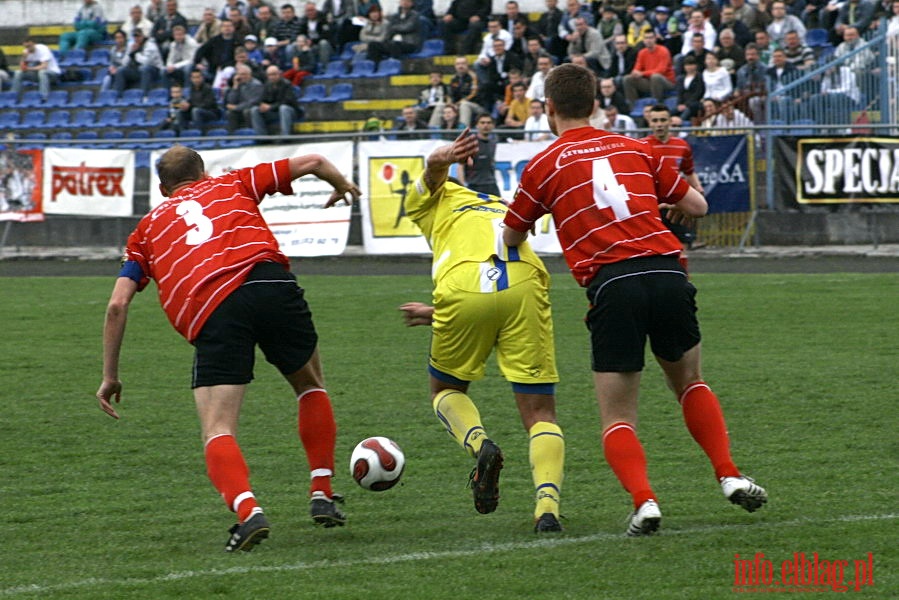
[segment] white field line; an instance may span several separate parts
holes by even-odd
[[[362,566],[460,558],[536,548],[549,548],[600,541],[625,539],[623,533],[603,533],[568,538],[564,535],[553,537],[542,536],[525,541],[496,544],[486,543],[478,547],[464,550],[425,551],[350,560],[326,560],[275,565],[239,566],[223,569],[211,569],[195,571],[179,571],[146,578],[88,578],[65,583],[45,585],[39,584],[22,585],[0,589],[0,596],[10,597],[55,592],[65,592],[92,587],[155,585],[167,582],[226,575],[268,573],[296,572],[329,568],[350,568]],[[676,530],[663,530],[662,535],[666,537],[749,528],[756,529],[802,526],[812,523],[819,524],[898,519],[899,514],[892,513],[877,515],[845,515],[828,519],[798,519],[786,521],[749,524],[712,525]]]

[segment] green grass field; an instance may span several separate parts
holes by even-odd
[[[341,529],[316,530],[307,514],[308,471],[296,435],[296,405],[287,385],[261,357],[244,408],[240,435],[255,489],[273,525],[272,537],[251,554],[227,555],[222,549],[232,518],[207,479],[189,384],[192,350],[167,324],[152,290],[138,298],[132,309],[122,362],[123,420],[115,422],[100,411],[93,396],[100,380],[101,325],[112,278],[1,278],[0,407],[0,506],[4,525],[0,547],[0,598],[320,598],[324,599],[725,598],[735,596],[735,554],[747,560],[762,552],[779,577],[781,565],[799,553],[829,561],[848,560],[845,581],[854,579],[854,563],[873,554],[873,584],[862,588],[862,597],[899,598],[897,435],[897,311],[897,274],[696,275],[704,338],[705,376],[723,401],[737,464],[767,488],[772,499],[762,511],[750,515],[725,501],[703,454],[689,436],[655,365],[645,371],[639,430],[664,516],[660,536],[632,540],[623,536],[630,501],[603,460],[588,360],[584,295],[567,275],[555,275],[553,294],[559,365],[558,414],[568,442],[562,506],[564,534],[539,538],[532,533],[532,494],[525,438],[508,387],[493,369],[471,389],[489,432],[506,452],[500,508],[489,516],[475,513],[466,484],[471,463],[432,416],[426,385],[427,328],[404,328],[396,307],[405,300],[428,300],[431,282],[424,276],[379,277],[301,276],[319,329],[327,379],[339,425],[337,490],[346,493],[349,524]],[[382,493],[365,492],[348,477],[348,455],[357,441],[371,435],[387,435],[402,445],[408,460],[403,485]]]

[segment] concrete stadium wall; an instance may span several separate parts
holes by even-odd
[[[0,27],[17,27],[37,25],[58,25],[71,23],[83,0],[3,0],[0,12]],[[147,0],[99,0],[110,22],[122,22],[127,18],[130,7],[136,4],[147,5]],[[199,20],[205,7],[210,6],[219,9],[225,4],[224,0],[179,0],[179,9],[188,19]],[[518,0],[523,12],[541,12],[545,7],[545,0]],[[434,0],[433,4],[435,13],[443,15],[451,0]],[[382,0],[381,3],[389,13],[394,11],[398,0]],[[500,13],[504,11],[505,0],[493,0],[493,13]],[[277,7],[288,1],[298,7],[304,4],[304,0],[276,0],[272,3]],[[322,5],[324,0],[316,0],[317,5]]]

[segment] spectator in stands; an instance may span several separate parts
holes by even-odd
[[[484,34],[478,55],[476,60],[478,64],[486,65],[488,59],[494,56],[493,45],[494,40],[499,39],[503,41],[505,49],[508,51],[512,44],[512,34],[508,31],[502,28],[500,21],[494,17],[490,17],[487,22],[487,32]]]
[[[140,29],[143,33],[151,32],[154,24],[151,20],[144,16],[144,11],[140,5],[134,5],[129,11],[129,18],[123,24],[120,29],[125,33],[128,43],[131,43],[134,29]]]
[[[765,30],[771,21],[771,15],[765,10],[757,9],[752,3],[745,0],[730,0],[729,5],[734,11],[734,15],[737,20],[745,25],[752,32]]]
[[[300,18],[296,14],[294,6],[290,4],[283,4],[280,8],[280,20],[276,23],[274,36],[277,40],[282,49],[295,41],[297,34],[304,33],[303,24]],[[314,20],[313,24],[317,24]]]
[[[529,33],[528,26],[524,20],[518,20],[513,26],[511,43],[509,47],[509,51],[520,55],[523,59],[527,56],[529,51],[528,46]]]
[[[767,67],[760,60],[758,49],[754,43],[750,43],[745,49],[746,63],[737,70],[735,92],[742,100],[741,106],[748,108],[748,115],[758,123],[764,123],[764,105],[766,94]]]
[[[871,26],[874,21],[877,5],[871,0],[846,0],[841,5],[834,25],[833,32],[838,40],[844,37],[844,33],[847,27],[854,27],[861,33],[866,32]]]
[[[275,37],[278,20],[273,13],[272,7],[266,4],[261,4],[256,9],[255,14],[255,18],[251,20],[252,32],[260,42],[269,37]]]
[[[178,25],[173,28],[173,40],[170,46],[168,55],[165,62],[164,70],[166,78],[165,82],[168,87],[177,82],[187,88],[190,81],[190,73],[193,69],[193,60],[199,45],[187,32],[183,26]]]
[[[159,49],[163,57],[167,56],[168,48],[173,38],[173,29],[175,25],[181,25],[187,29],[189,25],[187,19],[178,10],[178,4],[176,0],[167,0],[166,3],[165,13],[155,21],[151,36]]]
[[[744,134],[751,130],[754,126],[753,121],[741,111],[735,107],[733,102],[729,101],[723,101],[718,103],[714,112],[710,119],[703,122],[703,126],[710,128],[709,135],[735,135]]]
[[[636,47],[643,43],[643,36],[645,32],[653,28],[652,24],[647,19],[645,6],[635,6],[631,13],[631,22],[628,24],[626,33],[629,46]]]
[[[292,66],[282,75],[295,86],[300,86],[304,78],[314,73],[317,67],[316,62],[316,54],[312,48],[309,40],[304,34],[299,34],[296,39],[295,43],[287,48],[287,59]],[[275,39],[271,38],[273,43],[268,46],[275,52],[279,52],[279,47]],[[261,62],[266,68],[272,64],[279,65],[269,60]]]
[[[584,18],[588,26],[594,25],[594,19],[592,14],[587,6],[580,3],[579,0],[566,0],[566,7],[562,17],[559,29],[559,34],[566,44],[566,51],[573,39],[575,39],[576,25],[577,18]],[[571,51],[568,51],[569,56]]]
[[[178,114],[180,131],[189,127],[201,129],[208,124],[221,118],[222,114],[215,93],[210,85],[206,82],[202,71],[195,69],[190,76],[190,85],[186,100],[182,105],[181,110]]]
[[[450,103],[445,105],[442,112],[442,120],[437,128],[449,132],[442,136],[442,139],[450,139],[455,140],[459,132],[465,129],[466,126],[460,121],[458,109],[455,105]]]
[[[129,48],[122,67],[118,69],[113,77],[113,87],[120,95],[126,89],[138,84],[145,99],[154,84],[158,81],[164,65],[159,49],[154,41],[146,36],[140,29],[134,29],[133,34],[133,40]]]
[[[601,73],[609,68],[611,61],[611,55],[608,47],[598,30],[588,25],[587,18],[580,16],[574,20],[575,31],[569,37],[568,53],[569,57],[574,51],[584,55],[590,69],[597,73]]]
[[[74,31],[63,33],[59,40],[59,52],[63,57],[72,47],[84,50],[104,39],[106,32],[106,22],[103,9],[95,0],[83,0],[83,4],[76,14],[74,21]]]
[[[334,50],[331,43],[332,33],[331,24],[327,22],[327,17],[320,11],[313,2],[307,2],[304,6],[304,15],[299,21],[299,29],[294,36],[301,33],[309,38],[311,44],[317,53],[319,64],[328,65]],[[279,35],[279,45],[286,46],[289,42],[281,40]]]
[[[512,33],[516,23],[524,23],[526,30],[526,35],[531,33],[529,19],[527,15],[521,12],[518,2],[514,0],[508,0],[504,6],[505,12],[501,15],[494,16],[499,22],[502,28]]]
[[[242,64],[236,66],[232,83],[225,95],[224,102],[228,130],[232,132],[240,128],[252,126],[250,115],[250,110],[260,103],[264,85],[254,77],[249,65]]]
[[[559,34],[559,30],[563,16],[562,12],[558,7],[558,0],[545,0],[546,9],[540,17],[536,25],[536,32],[544,49],[554,57],[556,62],[560,62],[564,55],[567,43],[563,41]]]
[[[785,120],[791,117],[801,101],[801,90],[793,89],[785,95],[778,95],[778,99],[775,103],[772,96],[786,86],[797,80],[800,76],[800,72],[791,64],[787,60],[783,49],[777,48],[772,53],[772,66],[768,68],[766,87],[768,94],[768,102],[772,103],[772,118]]]
[[[788,61],[801,71],[805,71],[810,69],[815,65],[816,59],[814,50],[803,43],[799,37],[798,31],[790,31],[785,34],[783,47]]]
[[[508,105],[504,115],[504,126],[509,129],[523,129],[526,121],[530,114],[530,102],[526,96],[526,87],[523,82],[519,82],[512,85],[512,97]],[[515,139],[521,139],[521,136],[515,136]]]
[[[221,33],[221,21],[216,17],[215,12],[212,8],[205,8],[203,14],[202,19],[195,33],[194,38],[199,45],[203,45],[211,39]]]
[[[894,36],[899,35],[899,0],[892,0],[891,5],[891,11],[889,15],[887,30],[887,35],[892,38]],[[890,42],[895,45],[895,40]]]
[[[397,139],[402,140],[427,139],[429,128],[427,123],[419,117],[418,109],[414,106],[407,106],[402,109],[402,114],[401,118],[396,119],[393,128],[393,132],[407,132],[411,131],[417,133],[406,135],[398,136]]]
[[[230,19],[231,17],[230,10],[236,9],[242,15],[246,15],[247,11],[247,4],[242,0],[225,0],[223,5],[217,14],[220,20]]]
[[[420,92],[418,108],[420,117],[428,122],[429,127],[435,128],[438,127],[443,116],[443,109],[446,104],[451,102],[451,98],[449,86],[442,81],[442,74],[438,71],[432,71],[429,75],[429,86]]]
[[[252,34],[252,29],[244,14],[237,8],[229,8],[229,19],[234,27],[234,36],[238,43],[238,44],[242,44],[245,37]]]
[[[716,54],[708,52],[705,57],[705,68],[702,73],[702,78],[705,90],[705,97],[721,101],[730,96],[733,91],[733,86],[730,75],[720,64]]]
[[[181,112],[189,109],[189,105],[185,96],[181,84],[175,84],[170,87],[169,96],[168,114],[160,125],[160,130],[172,130],[179,135],[181,130],[180,125],[182,121],[180,116]]]
[[[280,68],[285,67],[289,70],[292,66],[292,57],[289,63],[286,57],[288,52],[292,53],[292,56],[296,56],[298,52],[297,48],[291,47],[285,48],[279,45],[279,41],[275,38],[272,37],[265,39],[263,51],[263,58],[260,64],[263,69],[267,69],[269,66],[274,65]],[[311,43],[306,36],[302,34],[298,34],[294,46],[299,43],[300,36],[302,36],[302,46],[305,51],[312,54],[312,59],[304,56],[300,63],[304,66],[312,66],[310,73],[314,73],[318,65],[318,54],[312,47]]]
[[[234,66],[234,52],[238,45],[234,32],[233,24],[228,20],[223,20],[221,24],[221,33],[199,47],[194,58],[195,69],[199,69],[208,83],[214,81],[225,68]]]
[[[828,12],[824,10],[830,2],[830,0],[807,0],[802,10],[801,14],[798,15],[808,31],[816,28],[827,28],[824,24],[828,16]]]
[[[702,110],[702,100],[705,96],[705,86],[702,74],[699,71],[696,58],[692,56],[686,56],[683,61],[684,73],[678,77],[676,85],[677,99],[677,105],[675,113],[684,123],[690,123]]]
[[[610,40],[614,40],[619,35],[624,35],[627,41],[627,32],[618,14],[610,4],[603,4],[601,8],[599,18],[596,22],[596,28],[608,44]],[[642,42],[642,32],[640,38]]]
[[[129,43],[125,32],[121,30],[117,30],[113,35],[113,46],[109,49],[110,61],[107,66],[106,73],[103,78],[101,84],[101,90],[112,89],[113,79],[117,71],[123,67],[129,51]]]
[[[735,73],[745,62],[745,52],[743,48],[736,43],[736,37],[733,31],[729,29],[723,29],[719,31],[718,44],[714,52],[722,66],[724,66],[731,75],[732,83],[735,82]],[[729,63],[724,62],[729,60]]]
[[[0,49],[0,89],[6,86],[7,82],[10,82],[11,77],[6,56],[1,47]]]
[[[525,78],[529,81],[539,71],[539,58],[544,57],[549,58],[551,66],[553,62],[552,56],[543,48],[537,37],[532,37],[527,40],[527,51],[523,58],[523,67],[522,72]]]
[[[724,6],[721,11],[721,22],[717,29],[718,33],[718,45],[721,45],[720,37],[724,30],[730,30],[734,38],[735,45],[745,49],[746,44],[754,41],[754,37],[752,32],[747,25],[742,22],[737,18],[735,10],[732,6]]]
[[[423,24],[419,14],[413,7],[413,0],[399,0],[398,12],[388,17],[386,40],[382,42],[372,42],[368,44],[367,55],[368,59],[378,63],[387,56],[397,59],[409,54],[417,52],[421,49],[423,41]]]
[[[508,110],[509,105],[513,98],[513,86],[519,83],[525,84],[521,70],[516,68],[509,70],[507,82],[504,88],[502,96],[496,108],[499,119],[499,123],[503,121]]]
[[[776,47],[783,47],[785,34],[790,31],[795,31],[799,34],[800,40],[804,41],[806,33],[806,29],[801,20],[794,15],[787,13],[786,3],[781,0],[775,0],[771,5],[771,12],[772,20],[766,29],[771,42]]]
[[[598,83],[598,91],[597,100],[599,109],[603,109],[608,106],[613,104],[618,108],[620,113],[628,114],[631,108],[623,94],[616,86],[614,79],[610,78],[601,78]]]
[[[163,0],[149,0],[145,14],[147,19],[153,23],[164,14],[165,10],[164,7]]]
[[[374,6],[380,7],[378,0],[369,1],[349,0],[325,0],[321,10],[327,15],[332,24],[332,44],[338,51],[343,48],[345,44],[358,41],[361,26],[355,24],[353,19],[367,18],[369,9]]]
[[[529,115],[524,126],[525,135],[524,137],[525,141],[547,141],[556,139],[556,137],[551,131],[547,116],[544,111],[544,102],[535,99],[529,101]]]
[[[492,112],[497,101],[503,97],[505,88],[508,83],[510,69],[516,69],[521,70],[522,64],[521,58],[506,51],[504,42],[500,39],[494,39],[493,44],[494,56],[488,60],[486,65],[479,64],[476,68],[480,85],[480,93],[479,97],[480,105],[488,112]]]
[[[260,44],[259,38],[254,34],[249,34],[244,38],[243,45],[247,52],[248,60],[253,68],[254,72],[258,69],[261,69],[261,65],[264,58],[264,53]],[[260,73],[264,73],[264,71],[260,71]]]
[[[496,180],[496,171],[495,158],[497,138],[493,132],[495,125],[493,117],[488,114],[482,114],[477,117],[476,132],[479,148],[477,155],[473,157],[472,164],[465,164],[459,173],[463,184],[475,191],[499,197],[500,193]]]
[[[677,52],[681,46],[676,43],[680,38],[675,39],[675,33],[677,30],[677,21],[671,14],[671,9],[664,5],[658,5],[647,19],[656,33],[657,43],[668,48],[670,53],[672,45]]]
[[[552,60],[549,55],[539,57],[537,63],[538,69],[532,76],[526,93],[526,97],[532,100],[538,100],[545,103],[544,83],[546,77],[553,66]]]
[[[369,8],[367,15],[364,20],[365,22],[358,35],[359,43],[353,45],[353,49],[356,54],[363,54],[367,53],[368,45],[373,42],[382,42],[386,40],[387,30],[387,25],[383,18],[382,8],[376,4],[372,4]]]
[[[704,38],[699,34],[692,34],[691,39],[691,47],[690,51],[683,55],[679,56],[676,62],[676,73],[683,74],[683,61],[688,56],[692,56],[696,61],[700,74],[705,67],[705,57],[710,51],[704,47]]]
[[[615,81],[616,86],[623,86],[624,76],[630,73],[634,67],[638,50],[628,45],[626,35],[620,33],[614,37],[612,53],[610,59],[610,67],[604,71],[604,76],[611,78]]]
[[[694,36],[698,34],[702,36],[703,42],[702,46],[708,51],[713,51],[717,40],[717,31],[709,20],[708,21],[701,9],[695,8],[690,13],[690,17],[687,29],[683,32],[683,44],[680,54],[685,55],[696,47],[693,43]]]
[[[675,78],[671,56],[666,47],[656,44],[655,31],[648,31],[644,36],[644,48],[638,52],[634,68],[624,79],[623,87],[625,95],[629,103],[633,106],[639,96],[647,93],[661,103],[669,91],[673,89],[675,84]]]
[[[864,90],[869,92],[877,87],[877,60],[873,52],[867,47],[845,60],[842,64],[849,67],[854,73],[858,83]],[[850,54],[865,45],[858,28],[850,25],[843,29],[843,42],[838,45],[834,53],[834,59],[839,59]]]
[[[13,75],[12,91],[19,95],[23,81],[37,81],[41,97],[45,100],[49,94],[50,88],[58,82],[61,72],[58,62],[52,52],[46,45],[37,43],[30,37],[23,40],[23,47],[25,51],[21,56],[19,70]]]
[[[453,0],[442,19],[444,44],[446,53],[454,53],[462,55],[476,54],[480,47],[481,41],[491,9],[491,0]]]
[[[701,10],[707,22],[708,22],[717,30],[720,24],[720,9],[716,0],[697,0],[696,9]]]
[[[772,55],[774,47],[770,42],[770,38],[766,30],[760,30],[755,33],[755,43],[759,56],[759,61],[767,67],[772,66]]]
[[[609,105],[603,109],[605,114],[605,121],[602,128],[608,131],[612,131],[626,135],[635,136],[637,131],[637,126],[634,120],[628,115],[620,114],[615,105]]]
[[[466,127],[470,126],[472,122],[472,117],[481,111],[477,101],[480,91],[478,77],[469,67],[468,59],[464,56],[457,56],[454,61],[454,74],[450,82],[450,91],[452,102],[458,107],[461,124]]]
[[[831,67],[826,70],[822,78],[820,92],[825,98],[843,95],[850,99],[854,105],[858,105],[860,98],[860,91],[855,74],[850,67],[842,66]],[[826,114],[832,111],[827,111]]]
[[[292,134],[294,122],[302,119],[304,113],[297,100],[296,93],[292,85],[282,77],[281,69],[273,65],[266,68],[266,78],[259,104],[250,110],[250,116],[253,128],[257,135],[263,136],[268,135],[268,126],[273,123],[278,123],[280,136],[287,137]]]

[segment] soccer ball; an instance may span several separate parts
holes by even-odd
[[[396,443],[386,437],[376,436],[361,441],[353,450],[350,461],[350,469],[352,477],[362,488],[373,491],[383,491],[389,489],[398,483],[404,470],[405,462],[404,454]]]

